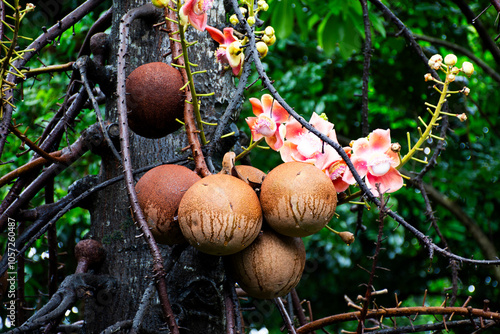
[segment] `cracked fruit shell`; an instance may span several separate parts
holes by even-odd
[[[300,162],[288,162],[280,165],[269,172],[262,184],[260,198],[265,220],[274,230],[284,235],[295,237],[304,237],[320,231],[330,220],[334,215],[337,203],[336,191],[330,178],[314,165]]]
[[[201,179],[195,172],[184,166],[167,164],[156,167],[144,174],[137,183],[135,188],[138,196],[139,204],[144,213],[147,222],[155,239],[158,243],[171,245],[185,242],[177,220],[178,209],[180,201],[188,189],[195,183]]]
[[[251,187],[238,178],[224,174],[217,174],[208,176],[195,183],[186,193],[182,199],[179,208],[179,224],[184,236],[192,246],[203,252],[213,255],[229,255],[240,251],[250,245],[257,236],[262,226],[262,213],[258,197]]]

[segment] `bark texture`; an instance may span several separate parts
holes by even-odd
[[[106,259],[100,273],[114,276],[119,281],[115,291],[98,293],[86,304],[86,333],[97,333],[120,321],[133,319],[145,290],[152,280],[152,259],[145,241],[139,236],[140,232],[134,224],[129,207],[127,195],[122,182],[100,192],[95,196],[91,210],[92,224],[91,237],[102,242],[106,250]],[[202,254],[185,244],[172,247],[162,246],[167,274],[170,301],[177,318],[181,333],[225,333],[224,298],[222,289],[224,273],[221,258]],[[190,61],[199,65],[195,70],[206,69],[208,73],[195,75],[197,93],[215,92],[215,96],[202,98],[202,118],[209,122],[216,122],[233,90],[232,79],[229,73],[223,73],[221,66],[214,61],[215,44],[206,32],[199,32],[189,28],[188,40],[199,40],[198,44],[190,48]],[[152,25],[162,21],[162,11],[158,9],[158,17],[149,21],[143,20],[134,22],[130,30],[127,75],[135,68],[145,63],[159,61],[170,63],[168,35]],[[185,154],[180,150],[189,145],[182,129],[161,139],[147,139],[131,133],[131,147],[134,169],[178,158]],[[108,62],[112,67],[115,63],[118,44],[118,27],[122,16],[130,9],[145,4],[145,0],[115,0],[113,6],[113,25],[109,39],[112,49]],[[143,330],[159,333],[167,333],[156,293],[143,324]],[[101,181],[122,174],[122,168],[112,154],[104,154],[102,161],[100,176]],[[209,13],[209,25],[218,26],[224,22],[225,12],[222,1],[216,1]],[[107,121],[116,122],[116,96],[108,96],[106,115]],[[205,131],[209,133],[215,129],[206,126]]]

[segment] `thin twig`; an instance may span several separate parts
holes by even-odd
[[[370,61],[372,54],[371,27],[370,20],[369,20],[367,4],[366,0],[360,0],[363,12],[363,18],[365,35],[365,39],[363,55],[364,55],[363,70],[362,98],[362,136],[366,137],[369,133],[368,110],[369,112],[368,103],[369,77]]]

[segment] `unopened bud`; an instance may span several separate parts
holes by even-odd
[[[447,77],[447,81],[450,82],[456,81],[455,80],[456,76],[452,74],[449,74]]]
[[[254,25],[256,21],[254,16],[249,16],[251,17],[248,17],[247,21],[250,26]]]
[[[35,5],[31,3],[27,3],[26,6],[26,10],[29,11],[33,11],[35,9]]]
[[[431,73],[426,73],[424,76],[425,81],[432,81],[433,79],[433,77]]]
[[[247,9],[244,7],[239,7],[240,10],[243,15],[245,15],[247,13]]]
[[[456,117],[462,122],[466,121],[467,119],[467,117],[465,113],[461,113],[463,114],[457,114]]]
[[[435,69],[439,69],[441,65],[443,59],[441,55],[437,54],[435,54],[428,60],[428,64],[430,67]]]
[[[448,54],[444,59],[444,63],[449,66],[453,66],[457,63],[457,59],[456,55],[452,54]]]
[[[470,92],[470,88],[469,88],[465,86],[461,91],[464,95],[468,96]]]
[[[398,143],[392,143],[391,146],[391,151],[395,152],[396,153],[400,152],[401,148],[401,145]]]
[[[231,24],[235,25],[239,23],[239,21],[236,15],[237,14],[233,14],[230,18],[229,20]]]
[[[262,58],[266,56],[268,51],[268,48],[267,44],[261,41],[260,41],[256,43],[257,52],[258,51],[261,57]]]
[[[464,62],[462,65],[462,70],[469,78],[474,72],[474,67],[472,63],[468,62]]]
[[[170,1],[171,0],[152,0],[152,4],[156,7],[160,8],[164,8],[168,6]]]
[[[271,26],[269,26],[265,28],[265,33],[267,36],[271,38],[273,35],[274,37],[275,32],[274,28]]]
[[[339,232],[338,234],[342,240],[342,241],[348,245],[352,244],[355,240],[354,234],[348,231],[342,231],[344,232]]]
[[[273,45],[274,44],[276,40],[276,36],[274,35],[271,37],[267,36],[269,35],[265,35],[262,37],[262,41],[268,45],[269,46]]]
[[[457,75],[460,71],[460,69],[458,67],[454,66],[451,70],[451,74]]]

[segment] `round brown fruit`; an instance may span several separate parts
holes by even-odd
[[[214,255],[229,255],[240,251],[250,245],[257,236],[262,226],[262,213],[258,197],[251,187],[241,180],[233,176],[222,174],[208,176],[195,183],[185,194],[179,206],[179,223],[183,234],[191,245],[203,252]]]
[[[138,198],[139,204],[144,213],[147,222],[155,239],[158,243],[170,245],[185,242],[176,217],[180,201],[188,189],[201,178],[194,172],[186,167],[178,165],[162,165],[152,169],[142,176],[135,186]]]
[[[231,256],[230,261],[236,281],[243,290],[250,296],[263,299],[270,299],[284,296],[289,292],[299,283],[305,264],[306,257],[305,248],[302,239],[297,237],[289,237],[276,233],[271,230],[264,230],[249,247],[242,251]]]
[[[264,180],[261,188],[260,199],[265,219],[274,230],[284,235],[296,237],[303,237],[316,233],[326,225],[334,215],[337,203],[336,191],[329,177],[316,167],[310,164],[299,162],[286,162],[271,170]]]
[[[128,117],[128,123],[130,128],[138,135],[149,138],[161,138],[179,129],[181,125],[176,119],[183,120],[185,93],[179,89],[183,87],[183,81],[180,72],[171,66],[161,62],[154,62],[146,64],[140,66],[130,73],[126,81],[127,105],[129,110]]]

